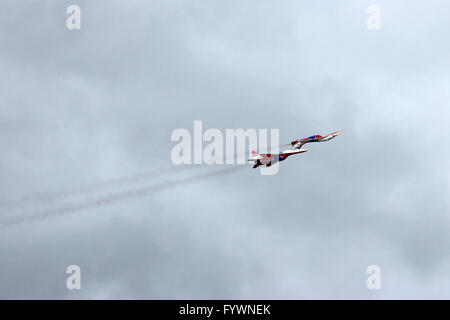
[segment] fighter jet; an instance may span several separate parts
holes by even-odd
[[[291,145],[293,149],[301,149],[302,146],[307,143],[314,142],[323,142],[328,141],[334,138],[338,135],[342,133],[342,131],[337,131],[324,136],[318,135],[313,135],[309,137],[308,137],[291,142]]]
[[[303,153],[309,150],[305,149],[302,149],[302,146],[307,143],[314,142],[323,142],[328,141],[334,138],[338,135],[342,133],[342,131],[337,131],[324,136],[319,135],[315,135],[301,139],[296,140],[290,143],[292,149],[288,149],[278,154],[262,154],[252,151],[252,157],[247,161],[251,162],[255,162],[253,168],[256,168],[262,165],[269,167],[276,162],[285,160],[288,157],[295,154]]]

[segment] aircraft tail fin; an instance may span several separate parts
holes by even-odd
[[[261,160],[257,160],[255,166],[254,164],[253,168],[256,168],[262,165],[263,164],[259,161]]]

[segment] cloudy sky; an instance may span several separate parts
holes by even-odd
[[[0,18],[0,298],[85,299],[122,298],[177,299],[306,299],[361,299],[450,298],[450,174],[448,168],[449,151],[450,89],[450,3],[444,0],[418,1],[259,1],[154,0],[150,1],[58,1],[4,0]],[[345,133],[328,143],[308,145],[309,152],[283,161],[277,175],[263,176],[250,168],[139,193],[127,192],[222,169],[205,166],[175,168],[171,161],[171,133],[177,128],[193,129],[193,120],[202,120],[205,129],[279,129],[282,144],[306,136],[341,130]],[[67,266],[76,264],[82,269],[81,291],[66,289]],[[375,264],[381,268],[381,290],[366,289],[366,267]],[[67,7],[73,3],[81,7],[81,30],[66,29]],[[381,30],[368,30],[366,7],[374,4],[381,8]],[[133,196],[113,197],[113,201],[95,201],[117,193]]]

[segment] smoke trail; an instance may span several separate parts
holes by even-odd
[[[65,215],[76,212],[109,204],[127,199],[144,196],[153,193],[183,184],[192,183],[220,176],[236,172],[243,169],[247,168],[247,166],[239,166],[237,167],[230,167],[215,171],[200,174],[185,178],[178,179],[154,185],[146,186],[108,194],[104,196],[94,199],[72,204],[55,209],[50,209],[34,215],[18,217],[2,223],[0,229],[5,229],[12,226],[43,220],[52,217]]]
[[[44,204],[48,204],[51,202],[59,202],[74,196],[86,196],[86,194],[112,187],[116,188],[156,179],[156,178],[166,174],[170,174],[194,168],[199,168],[195,165],[175,165],[163,169],[159,169],[138,174],[130,175],[97,182],[95,183],[63,190],[51,192],[39,192],[14,200],[0,202],[0,207],[12,209],[14,208],[23,209],[28,205]],[[236,161],[238,158],[247,154],[247,152],[233,155],[232,157],[228,157],[223,161],[226,163],[230,160]],[[274,149],[282,145],[279,145],[273,147]],[[267,151],[271,149],[271,147],[267,147]],[[87,200],[82,203],[90,202]]]
[[[51,191],[37,192],[17,199],[9,200],[0,200],[0,207],[9,208],[20,207],[29,204],[46,203],[59,201],[74,196],[92,192],[112,187],[122,187],[127,185],[150,180],[157,178],[163,175],[182,171],[194,168],[197,166],[190,165],[186,166],[180,165],[176,165],[162,169],[158,169],[146,172],[120,177],[110,179],[89,184],[61,190],[57,191]],[[242,156],[247,155],[247,153],[240,153],[224,159],[224,163],[231,159],[235,160]],[[267,148],[269,151],[270,147]]]
[[[43,192],[37,192],[18,199],[0,202],[0,206],[5,207],[15,207],[27,204],[44,203],[61,200],[72,196],[95,191],[110,187],[118,187],[123,186],[141,181],[157,178],[163,174],[184,170],[188,167],[185,166],[173,166],[168,168],[155,170],[106,180],[93,183],[82,186],[79,186],[64,190]]]

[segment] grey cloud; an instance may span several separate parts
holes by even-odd
[[[280,128],[281,142],[340,129],[345,133],[330,142],[308,146],[309,152],[283,161],[276,176],[263,176],[250,168],[237,174],[210,179],[140,197],[2,230],[0,234],[0,298],[367,298],[449,298],[449,174],[446,165],[450,92],[448,88],[448,3],[444,1],[377,1],[382,10],[382,29],[370,32],[365,26],[365,8],[373,2],[288,1],[282,4],[266,1],[174,1],[158,1],[76,1],[82,9],[82,30],[69,32],[65,27],[67,1],[4,1],[0,15],[0,97],[0,200],[15,199],[38,193],[55,192],[170,166],[171,132],[180,126],[192,130],[193,120],[202,120],[205,128]],[[65,268],[71,263],[82,266],[82,291],[70,291],[65,288]],[[382,271],[382,290],[374,292],[365,287],[367,265],[379,264]],[[1,207],[1,222],[16,218],[22,211]],[[40,207],[26,206],[26,214],[40,213]],[[186,173],[174,173],[181,180]]]

